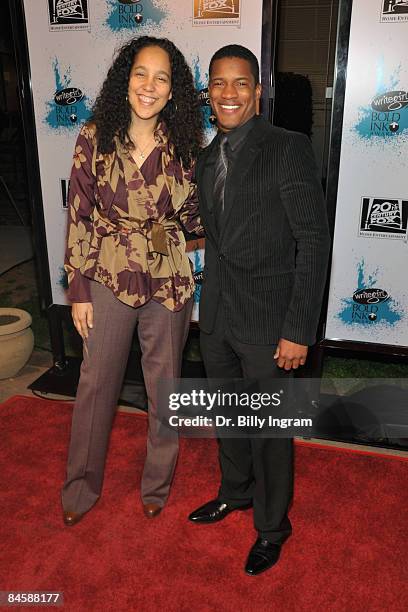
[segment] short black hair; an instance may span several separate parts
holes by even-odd
[[[209,70],[209,76],[211,76],[212,69],[214,61],[226,58],[240,58],[246,60],[250,64],[251,72],[257,85],[260,81],[259,74],[259,63],[257,58],[252,51],[242,45],[232,44],[223,47],[215,52],[210,61]]]

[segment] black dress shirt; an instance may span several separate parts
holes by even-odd
[[[239,155],[250,132],[253,128],[256,121],[255,115],[244,124],[231,131],[226,134],[228,144],[227,148],[228,168],[224,193],[227,200],[228,197],[228,179],[231,175],[233,166]],[[203,175],[204,183],[204,188],[209,208],[216,218],[218,228],[221,221],[222,211],[216,206],[214,206],[213,196],[215,163],[219,154],[219,141],[223,132],[219,131],[215,139],[215,145],[205,164]]]

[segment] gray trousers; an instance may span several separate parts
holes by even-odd
[[[98,499],[101,493],[106,456],[108,448],[111,428],[130,350],[133,333],[136,325],[142,352],[142,366],[148,399],[148,411],[149,421],[146,458],[141,483],[141,496],[144,504],[153,503],[163,506],[167,499],[178,455],[178,438],[176,433],[171,437],[158,436],[159,424],[157,417],[157,380],[180,377],[182,354],[188,332],[193,300],[189,301],[181,311],[172,312],[153,300],[138,308],[133,308],[119,301],[108,288],[96,282],[91,282],[91,291],[94,313],[94,324],[84,345],[80,379],[73,413],[66,479],[62,491],[62,503],[64,510],[81,513],[88,511]]]

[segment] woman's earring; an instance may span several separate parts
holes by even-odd
[[[128,96],[127,94],[125,97],[126,102],[128,102],[129,101]]]
[[[209,117],[208,119],[210,124],[213,126],[217,123],[217,119],[214,113],[212,113]]]

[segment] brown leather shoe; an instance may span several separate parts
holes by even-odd
[[[84,515],[84,513],[78,513],[66,511],[64,511],[63,514],[63,520],[65,525],[68,526],[73,526],[76,524],[81,520]]]
[[[153,518],[159,515],[162,509],[162,507],[157,504],[152,503],[150,504],[145,504],[143,505],[143,509],[144,513],[147,518]]]

